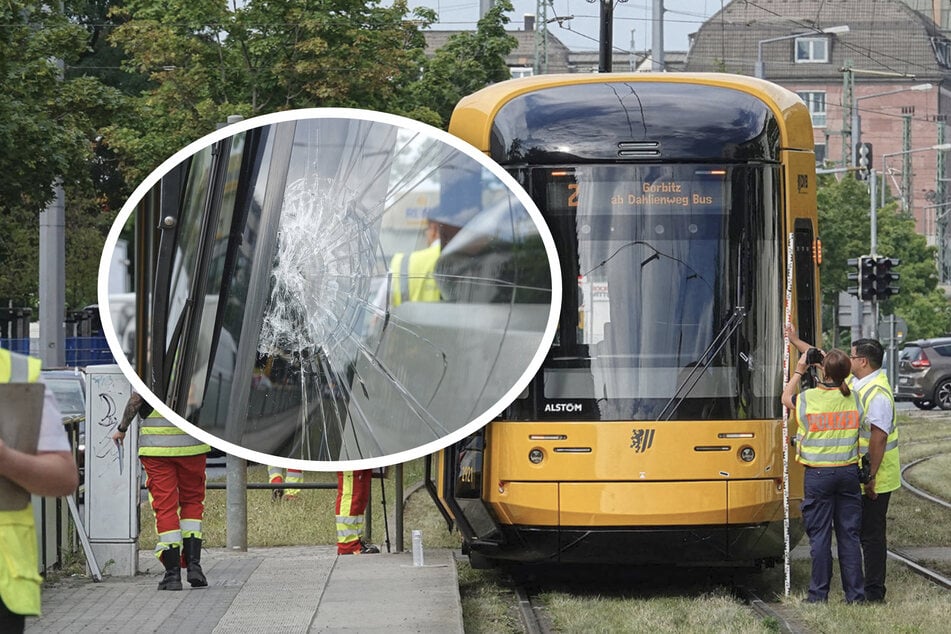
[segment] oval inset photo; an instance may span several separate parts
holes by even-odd
[[[364,469],[402,462],[437,451],[477,431],[525,391],[553,343],[562,293],[558,259],[550,232],[530,197],[507,172],[465,142],[414,120],[368,111],[330,108],[286,112],[233,123],[182,149],[146,179],[123,208],[108,237],[100,268],[99,295],[104,331],[121,368],[150,404],[195,438],[251,461],[307,470]],[[114,280],[130,279],[134,292],[117,292]]]

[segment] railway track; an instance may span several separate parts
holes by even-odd
[[[932,495],[910,484],[905,477],[906,472],[915,466],[929,460],[935,456],[928,456],[908,463],[901,468],[901,482],[903,487],[916,496],[925,499],[942,506],[951,509],[951,502]]]
[[[524,634],[551,634],[551,630],[548,624],[548,620],[543,615],[540,609],[533,603],[531,594],[525,584],[520,582],[513,582],[513,589],[518,605],[519,620],[522,625]]]
[[[781,604],[768,602],[762,599],[754,589],[745,586],[736,588],[737,596],[747,604],[764,622],[769,621],[776,624],[778,630],[784,634],[805,634],[809,631],[799,625],[787,615],[785,610]]]
[[[795,606],[763,599],[764,591],[757,588],[755,582],[751,585],[747,584],[735,586],[735,593],[738,599],[742,601],[763,621],[769,624],[770,629],[775,629],[786,634],[808,634],[811,630],[797,621]],[[553,630],[548,616],[535,597],[538,583],[514,576],[509,579],[510,586],[517,605],[519,619],[522,630],[528,634],[551,634]],[[889,549],[888,554],[890,559],[908,568],[929,581],[944,589],[951,589],[951,579],[930,568],[911,553],[898,549]],[[906,472],[930,458],[923,458],[904,465],[901,472],[902,484],[912,494],[923,499],[946,508],[951,508],[951,503],[919,489],[908,483],[905,477]]]
[[[930,581],[946,589],[951,589],[951,579],[938,572],[931,569],[917,561],[909,555],[899,550],[889,549],[888,554],[889,558],[901,563]],[[906,478],[906,473],[915,466],[930,460],[933,456],[927,456],[913,461],[903,466],[900,472],[902,486],[915,496],[951,510],[951,502],[933,495],[910,484]]]

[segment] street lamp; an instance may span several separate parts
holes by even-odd
[[[764,79],[763,44],[813,35],[820,34],[836,34],[848,32],[850,29],[848,25],[841,25],[814,30],[802,32],[789,35],[770,38],[758,41],[758,52],[755,70],[755,77]]]
[[[853,165],[858,165],[858,149],[861,145],[861,115],[859,111],[858,102],[862,100],[890,95],[908,91],[914,91],[918,92],[931,90],[934,86],[930,83],[924,83],[888,91],[866,95],[853,97],[851,105],[852,110],[851,115],[851,119],[852,123],[851,128],[853,144]]]

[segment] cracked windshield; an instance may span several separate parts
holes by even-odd
[[[339,118],[310,118],[250,129],[196,153],[179,168],[181,201],[174,224],[163,207],[154,287],[150,304],[152,390],[187,421],[233,446],[267,456],[328,463],[422,455],[458,439],[488,421],[521,392],[538,369],[554,335],[553,283],[557,262],[550,236],[526,195],[513,193],[503,172],[473,151],[465,152],[417,127],[405,128],[386,121]],[[119,341],[134,341],[135,320],[117,321]],[[129,297],[113,297],[112,314],[128,313]]]

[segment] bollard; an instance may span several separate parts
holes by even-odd
[[[422,541],[422,534],[420,530],[412,530],[412,541],[413,563],[414,566],[420,567],[424,565],[424,559]]]

